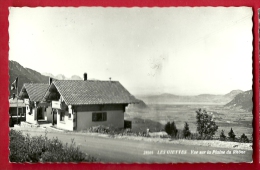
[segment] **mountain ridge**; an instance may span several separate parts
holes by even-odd
[[[42,75],[48,76],[54,78],[54,79],[63,80],[83,80],[80,76],[76,75],[72,75],[70,78],[65,76],[66,75],[60,74],[59,74],[55,76],[53,74],[49,73],[42,73]]]
[[[49,79],[49,77],[42,75],[38,72],[29,68],[24,67],[17,62],[15,61],[9,60],[9,86],[10,96],[12,93],[16,93],[16,90],[11,90],[10,88],[11,82],[12,84],[15,80],[17,76],[18,78],[18,91],[21,89],[24,83],[48,83]]]
[[[165,93],[156,95],[136,95],[137,97],[138,98],[144,101],[145,103],[150,104],[164,104],[183,103],[208,103],[225,104],[229,102],[237,95],[243,92],[242,90],[233,90],[228,93],[223,95],[217,94],[209,94],[189,95],[177,95],[169,93]]]
[[[203,94],[192,96],[185,96],[177,95],[169,93],[165,93],[158,95],[144,95],[146,96],[136,95],[136,96],[140,101],[140,107],[146,107],[146,104],[154,104],[152,103],[159,104],[169,104],[181,102],[186,103],[192,102],[205,103],[219,103],[226,104],[232,101],[236,95],[237,95],[244,92],[241,90],[232,90],[232,91],[228,93],[223,95],[209,94]],[[15,61],[9,60],[9,84],[10,96],[12,93],[16,93],[16,90],[11,91],[10,87],[11,83],[15,80],[16,77],[19,77],[18,89],[19,91],[22,87],[24,83],[48,83],[49,81],[49,77],[54,77],[52,78],[58,79],[57,76],[61,79],[65,79],[66,77],[64,75],[60,74],[56,76],[54,76],[50,73],[45,73],[45,75],[42,74],[32,69],[24,67],[17,62]],[[73,75],[71,80],[76,80],[77,78],[82,80],[83,79],[76,75],[74,77]],[[240,100],[236,99],[237,103]]]
[[[230,102],[225,105],[227,107],[241,109],[248,111],[252,111],[253,107],[253,91],[251,90],[250,90],[240,93],[234,97],[234,99],[230,101]]]

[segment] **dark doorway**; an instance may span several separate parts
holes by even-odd
[[[37,117],[38,121],[39,119],[43,119],[42,110],[42,108],[38,108],[37,111]]]
[[[56,110],[52,110],[52,125],[56,125],[57,123],[57,111]]]

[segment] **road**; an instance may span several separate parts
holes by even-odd
[[[165,143],[161,143],[142,141],[110,138],[78,133],[52,132],[48,132],[47,137],[50,138],[56,137],[60,140],[66,143],[70,144],[72,137],[78,146],[79,146],[80,150],[99,159],[99,162],[121,162],[128,163],[139,162],[156,163],[154,162],[163,163],[200,162],[252,162],[252,150],[245,150],[231,149],[211,147],[202,146],[188,145]],[[44,137],[44,131],[35,131],[25,132],[23,133],[28,133],[32,136],[43,135]],[[221,151],[226,153],[229,149],[232,153],[230,154],[217,153],[216,151]],[[208,151],[208,150],[215,153],[211,154],[203,153],[203,151]],[[232,154],[237,151],[241,151],[245,153],[242,154]],[[191,154],[192,150],[193,152],[200,151],[196,154]]]

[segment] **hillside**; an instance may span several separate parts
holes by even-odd
[[[29,68],[26,68],[21,65],[17,62],[15,61],[11,61],[10,59],[9,64],[9,84],[10,96],[12,93],[16,93],[16,90],[12,90],[11,92],[10,87],[11,83],[15,80],[16,77],[19,77],[18,86],[19,90],[21,89],[24,83],[48,83],[49,79],[49,77],[45,76],[40,73]]]
[[[82,78],[76,75],[71,76],[73,77],[68,78],[61,74],[54,76],[50,73],[44,73],[42,74],[36,71],[29,68],[26,68],[21,65],[17,62],[15,61],[9,60],[9,87],[10,95],[17,92],[14,90],[11,91],[10,86],[13,81],[14,83],[15,78],[18,77],[19,77],[18,88],[19,91],[22,87],[24,83],[48,83],[49,81],[49,77],[60,80],[83,80]]]
[[[235,96],[234,99],[225,105],[226,107],[237,108],[242,109],[248,111],[252,111],[253,107],[253,102],[252,100],[253,94],[252,90],[248,90],[250,91],[246,91]]]
[[[233,99],[236,95],[243,92],[242,90],[234,90],[230,92],[226,94],[225,93],[225,97],[228,97]]]
[[[145,102],[145,103],[150,104],[163,104],[182,103],[210,103],[221,104],[225,104],[231,101],[236,95],[242,93],[240,92],[244,92],[241,90],[234,90],[224,95],[205,94],[203,94],[192,96],[183,96],[166,93],[158,95],[154,95],[138,96],[136,96]]]

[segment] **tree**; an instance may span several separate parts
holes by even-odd
[[[204,110],[199,109],[195,112],[197,113],[196,117],[197,121],[197,131],[199,135],[199,139],[211,139],[216,132],[218,128],[218,127],[215,122],[213,118],[213,115],[210,115]]]
[[[235,141],[236,138],[234,137],[236,136],[232,128],[231,128],[230,132],[228,134],[229,138],[231,141]]]
[[[173,120],[172,123],[168,122],[167,123],[165,126],[165,132],[169,135],[173,137],[177,137],[176,136],[178,132],[178,130]]]
[[[186,138],[190,136],[191,134],[190,129],[189,131],[189,126],[187,122],[186,121],[184,125],[183,134],[184,138]]]
[[[248,143],[249,141],[248,137],[243,133],[240,138],[240,142],[244,143]]]
[[[225,141],[226,139],[226,135],[224,134],[224,130],[222,130],[220,136],[220,141]]]
[[[173,134],[172,133],[171,125],[170,122],[167,122],[165,126],[165,132],[169,135]]]

